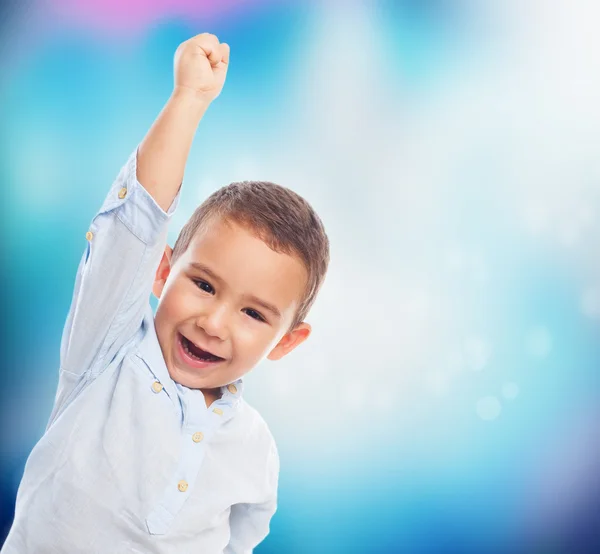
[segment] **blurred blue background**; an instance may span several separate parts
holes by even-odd
[[[172,222],[170,245],[195,207],[215,189],[237,179],[262,179],[278,182],[304,195],[323,218],[332,244],[332,262],[323,290],[308,319],[314,330],[310,340],[282,361],[259,366],[247,379],[247,399],[264,415],[277,440],[281,457],[280,502],[268,538],[255,550],[259,553],[600,553],[600,146],[598,5],[594,1],[479,0],[317,1],[121,1],[30,0],[1,4],[0,171],[4,194],[2,257],[4,363],[0,369],[2,451],[0,544],[8,532],[25,460],[47,424],[57,384],[60,339],[88,226],[118,171],[155,119],[171,91],[173,53],[180,42],[209,30],[231,45],[231,63],[224,91],[203,119],[190,155],[180,207]]]

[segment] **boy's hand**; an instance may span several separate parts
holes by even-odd
[[[140,144],[137,154],[137,179],[165,213],[168,211],[181,186],[188,156],[197,127],[209,105],[221,92],[227,72],[229,59],[229,47],[226,43],[220,44],[216,36],[206,33],[193,37],[179,45],[174,56],[174,89],[165,106]]]
[[[174,86],[175,92],[192,92],[198,98],[210,104],[221,92],[227,73],[230,49],[228,44],[219,42],[217,36],[207,33],[202,33],[180,44],[174,56]]]

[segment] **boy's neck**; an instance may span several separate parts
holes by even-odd
[[[200,389],[204,397],[207,409],[212,403],[217,400],[221,398],[222,395],[220,387],[213,389]]]

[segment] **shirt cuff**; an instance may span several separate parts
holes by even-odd
[[[137,179],[137,147],[131,154],[112,185],[98,214],[104,214],[114,210],[119,218],[129,229],[133,233],[147,244],[154,242],[167,225],[178,206],[180,198],[181,185],[167,212],[162,209],[151,195]]]

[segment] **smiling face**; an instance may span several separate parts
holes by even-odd
[[[311,330],[308,324],[302,323],[289,331],[302,298],[307,280],[307,270],[297,257],[274,251],[260,239],[243,227],[218,218],[209,223],[197,233],[184,253],[171,266],[171,248],[167,246],[157,272],[153,290],[159,301],[155,317],[155,325],[160,346],[170,375],[173,380],[187,387],[202,389],[207,400],[219,397],[218,387],[231,383],[249,371],[265,357],[275,361],[288,353],[307,338]],[[217,356],[221,360],[214,361],[207,353]]]

